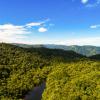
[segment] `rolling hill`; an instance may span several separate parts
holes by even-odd
[[[20,44],[13,44],[21,47],[28,48],[35,47],[36,48],[43,47],[53,49],[60,49],[67,50],[71,50],[78,53],[86,56],[90,56],[98,54],[100,54],[100,47],[92,46],[87,45],[85,46],[80,46],[74,45],[70,46],[64,45],[55,45],[51,44],[41,45],[34,45]]]
[[[87,57],[77,53],[73,51],[58,49],[49,49],[42,46],[34,47],[24,47],[26,46],[25,44],[23,49],[22,45],[20,46],[10,44],[0,43],[0,100],[29,100],[25,98],[29,92],[35,89],[43,83],[45,83],[46,87],[43,92],[42,95],[36,96],[40,98],[39,100],[98,100],[100,99],[100,95],[99,90],[100,92],[100,61],[91,59]]]

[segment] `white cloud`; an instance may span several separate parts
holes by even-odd
[[[88,4],[85,6],[89,8],[98,7],[96,6],[100,5],[100,0],[96,0],[96,2],[92,4]]]
[[[81,0],[82,3],[85,4],[89,1],[87,0]]]
[[[95,45],[100,46],[100,37],[90,37],[88,38],[84,38],[76,39],[68,40],[66,43],[70,45]]]
[[[46,23],[50,21],[50,19],[48,18],[43,21],[37,22],[33,22],[26,24],[26,27],[30,27],[29,28],[36,26],[44,26],[45,24]]]
[[[15,42],[15,40],[18,40],[26,38],[26,35],[31,33],[31,32],[27,30],[24,26],[19,26],[11,24],[3,24],[5,25],[0,25],[0,41],[4,42],[8,42],[12,41]]]
[[[44,32],[48,31],[47,28],[41,27],[37,30],[40,32]]]
[[[60,45],[58,44],[65,45],[82,45],[80,46],[85,45],[89,45],[100,46],[100,37],[91,37],[87,38],[79,38],[73,39],[59,40],[54,40],[48,41],[50,42],[46,44],[57,44]]]
[[[85,5],[85,7],[89,8],[98,7],[96,6],[100,5],[100,0],[94,0],[94,3],[91,3],[92,0],[81,0],[81,3]],[[71,1],[75,1],[77,0],[73,0]]]
[[[8,24],[1,24],[0,27],[0,42],[21,42],[19,43],[23,42],[23,38],[25,42],[27,40],[28,40],[30,36],[30,34],[32,34],[34,30],[36,30],[40,32],[44,32],[48,31],[48,29],[44,27],[49,27],[49,22],[48,24],[46,23],[50,21],[50,19],[46,18],[45,20],[36,22],[31,22],[24,25],[20,25]]]
[[[30,32],[23,26],[19,26],[11,24],[3,24],[5,25],[0,25],[0,32],[1,34],[12,35],[16,35],[14,34],[19,35],[24,34],[28,34]]]
[[[79,46],[85,45],[89,45],[100,46],[100,36],[98,37],[89,37],[83,38],[79,38],[73,39],[75,38],[71,39],[66,39],[68,38],[64,39],[58,39],[58,40],[54,38],[50,39],[46,38],[47,39],[40,39],[32,40],[29,42],[26,43],[33,44],[51,44],[64,45],[81,45]]]
[[[90,28],[93,29],[100,28],[100,25],[91,25]]]
[[[29,28],[31,27],[38,26],[42,25],[42,22],[32,22],[27,24],[26,23],[26,27],[30,27]]]

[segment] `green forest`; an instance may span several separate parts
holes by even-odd
[[[94,55],[90,57],[87,57],[77,53],[73,51],[67,51],[59,49],[49,49],[44,47],[34,48],[36,47],[25,48],[15,45],[3,43],[0,43],[0,100],[24,100],[25,95],[35,87],[38,86],[44,82],[46,83],[46,87],[43,92],[41,100],[100,100],[100,55]]]
[[[99,46],[85,45],[81,46],[75,45],[66,46],[68,45],[62,45],[50,44],[46,44],[38,45],[40,44],[36,45],[32,45],[24,44],[13,43],[13,45],[20,46],[20,47],[29,48],[33,47],[36,48],[43,47],[53,49],[58,49],[67,50],[71,50],[78,53],[89,57],[90,56],[100,54],[100,47]]]

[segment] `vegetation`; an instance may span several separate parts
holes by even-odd
[[[13,44],[15,45],[26,48],[30,48],[33,47],[38,48],[42,47],[54,49],[60,49],[67,50],[71,50],[80,54],[87,56],[92,56],[98,54],[100,54],[100,47],[92,46],[86,45],[88,46],[80,46],[74,45],[70,46],[62,45],[51,45],[53,44],[49,45],[51,44],[43,45],[33,45],[19,44]]]
[[[55,67],[52,71],[48,76],[46,86],[46,88],[43,94],[43,99],[41,100],[100,100],[100,62],[86,61],[80,61],[76,63],[66,64],[61,64]]]
[[[91,56],[88,58],[95,60],[100,60],[100,54],[95,55]]]
[[[37,48],[24,48],[17,46],[9,44],[1,43],[0,46],[0,100],[22,100],[29,91],[30,91],[35,87],[40,85],[41,83],[46,82],[46,88],[43,94],[42,99],[43,100],[100,100],[100,62],[95,60],[91,60],[88,58],[72,51],[66,51],[58,49],[48,49],[43,47]]]

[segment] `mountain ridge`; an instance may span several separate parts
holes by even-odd
[[[69,45],[71,46],[63,45],[49,44],[38,44],[34,45],[22,44],[13,43],[13,45],[16,45],[21,47],[28,48],[37,47],[35,48],[43,47],[53,49],[62,49],[68,51],[66,50],[71,50],[77,53],[87,56],[91,56],[95,55],[100,54],[100,47],[99,46],[85,45],[81,46],[77,45]]]

